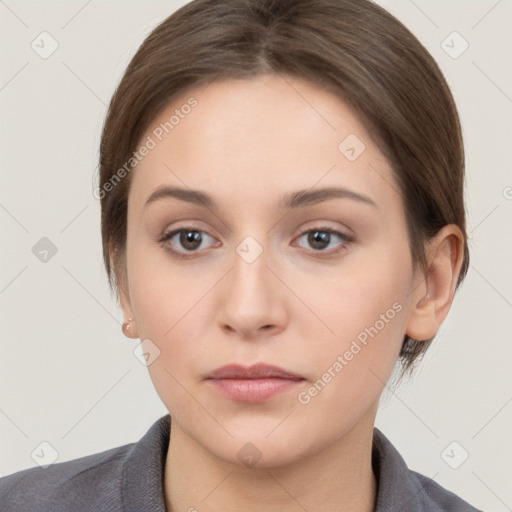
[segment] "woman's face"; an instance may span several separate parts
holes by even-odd
[[[296,78],[264,75],[245,80],[224,80],[190,90],[161,113],[142,138],[144,156],[133,172],[129,197],[127,247],[128,292],[121,300],[126,314],[134,318],[138,335],[149,355],[148,367],[154,387],[173,418],[173,426],[211,454],[236,463],[259,458],[260,467],[284,464],[326,448],[356,427],[372,428],[379,396],[394,367],[407,328],[413,301],[411,294],[419,279],[413,272],[403,207],[391,167],[347,105],[317,86]],[[247,368],[261,363],[278,367],[292,375],[266,372],[261,367],[253,374],[211,373],[229,364]],[[168,187],[178,190],[174,195],[164,193],[148,202],[151,195]],[[192,192],[204,194],[200,201]]]

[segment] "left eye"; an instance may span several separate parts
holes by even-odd
[[[306,237],[307,243],[313,248],[315,252],[323,252],[332,253],[342,249],[352,239],[345,234],[330,228],[314,228],[303,232],[299,237],[299,239]],[[338,249],[326,251],[326,250],[334,239],[341,240],[342,244],[338,244]]]

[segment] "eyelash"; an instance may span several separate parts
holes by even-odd
[[[311,232],[319,232],[337,236],[344,242],[337,249],[328,251],[324,250],[310,250],[315,256],[324,257],[329,257],[334,256],[343,251],[346,250],[348,244],[353,241],[353,238],[341,232],[328,227],[315,227],[302,230],[297,237],[299,239]],[[180,259],[187,259],[195,256],[200,251],[189,251],[188,253],[184,253],[171,248],[170,244],[165,244],[165,242],[171,239],[176,235],[183,232],[207,233],[200,229],[190,226],[185,226],[163,234],[158,241],[163,245],[163,248],[174,256]]]

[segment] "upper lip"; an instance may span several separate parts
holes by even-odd
[[[211,372],[205,377],[208,379],[252,379],[275,378],[279,378],[297,380],[302,380],[303,377],[295,373],[288,371],[276,366],[263,363],[259,363],[248,367],[237,364],[231,364],[217,368]]]

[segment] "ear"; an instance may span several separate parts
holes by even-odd
[[[463,261],[464,251],[464,237],[459,227],[453,223],[443,227],[426,246],[428,270],[426,276],[422,275],[420,281],[416,280],[415,287],[412,292],[412,304],[406,331],[407,336],[418,341],[431,339],[435,336],[446,317],[453,301],[457,281]]]

